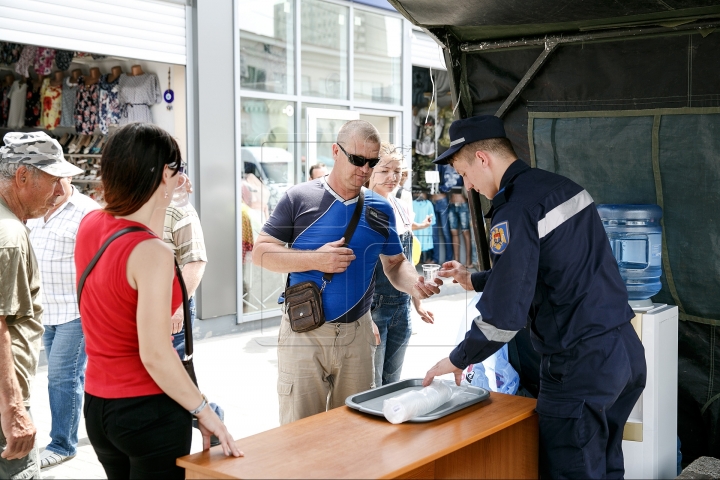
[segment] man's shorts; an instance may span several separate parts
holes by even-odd
[[[469,230],[469,210],[468,203],[450,203],[448,211],[448,215],[449,225],[451,230],[458,230],[458,226],[463,231]]]

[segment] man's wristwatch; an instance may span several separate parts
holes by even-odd
[[[196,416],[208,405],[208,401],[205,395],[201,393],[202,397],[202,401],[200,405],[195,409],[190,411],[189,413],[194,416]]]

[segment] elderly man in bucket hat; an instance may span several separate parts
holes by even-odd
[[[64,160],[59,143],[43,132],[10,132],[4,136],[4,146],[0,147],[0,270],[3,274],[0,278],[0,441],[0,478],[27,478],[40,477],[34,445],[36,430],[30,417],[30,383],[36,371],[43,329],[40,299],[40,277],[37,261],[30,242],[26,221],[46,214],[65,193],[61,178],[77,175],[83,171]]]

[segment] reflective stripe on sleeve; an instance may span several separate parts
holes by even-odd
[[[584,190],[560,205],[559,205],[546,214],[545,217],[538,222],[538,234],[541,239],[575,215],[594,202],[588,191]]]
[[[474,318],[474,322],[478,328],[489,341],[504,343],[508,342],[516,335],[517,331],[502,330],[483,321],[481,316]]]

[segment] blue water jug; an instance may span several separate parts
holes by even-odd
[[[597,206],[604,227],[610,242],[613,254],[617,261],[621,275],[626,285],[630,301],[645,300],[658,293],[661,289],[660,277],[662,273],[661,255],[662,249],[662,229],[660,222],[662,215],[662,208],[656,205],[606,204]]]

